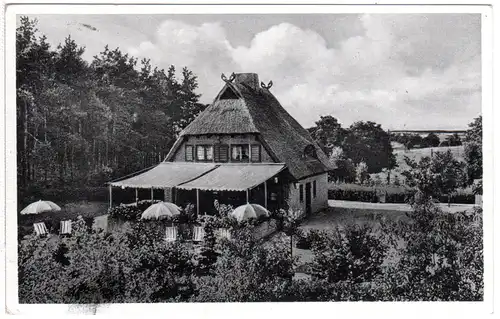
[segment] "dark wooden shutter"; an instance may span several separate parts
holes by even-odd
[[[218,144],[215,144],[213,148],[213,157],[215,162],[220,162],[220,146],[222,145]]]
[[[219,162],[228,162],[228,156],[229,146],[225,144],[220,144],[218,150],[219,148]]]
[[[299,198],[300,202],[303,202],[303,196],[304,198],[303,194],[304,196],[303,191],[303,186],[301,183],[299,186]]]
[[[254,145],[251,145],[251,161],[254,162],[261,162],[261,150],[260,145],[256,144],[252,144]]]

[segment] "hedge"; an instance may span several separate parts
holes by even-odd
[[[415,190],[404,186],[387,185],[375,186],[368,186],[353,184],[338,184],[330,183],[328,191],[328,199],[352,201],[369,202],[376,203],[381,201],[381,195],[385,194],[385,203],[406,203],[413,197]],[[475,196],[471,189],[461,189],[452,194],[450,198],[450,203],[465,204],[475,204]],[[448,195],[444,195],[437,199],[444,204],[448,202]]]

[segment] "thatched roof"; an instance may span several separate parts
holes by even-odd
[[[280,104],[274,96],[268,89],[260,87],[257,74],[245,73],[236,75],[234,82],[227,82],[215,99],[212,104],[181,132],[180,140],[185,136],[196,135],[227,134],[238,134],[253,133],[257,135],[266,149],[277,162],[281,162],[286,164],[291,174],[297,179],[321,173],[333,169],[327,157],[321,149],[314,141],[307,130],[302,127]],[[317,159],[306,158],[303,151],[307,145],[313,145],[316,150]],[[176,148],[175,144],[166,160],[171,160],[179,144],[178,142]]]

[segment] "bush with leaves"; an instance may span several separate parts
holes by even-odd
[[[331,231],[323,231],[315,242],[312,243],[312,249],[314,256],[311,265],[311,275],[316,278],[325,279],[330,282],[336,282],[348,280],[354,282],[363,282],[370,281],[376,276],[381,273],[381,267],[388,249],[380,235],[375,234],[373,228],[367,225],[362,225],[352,224],[342,228],[338,227]]]
[[[238,231],[231,241],[224,241],[218,244],[218,250],[222,253],[215,264],[211,275],[194,278],[197,294],[190,300],[198,302],[224,302],[277,301],[278,292],[292,280],[294,265],[297,259],[291,257],[286,249],[287,243],[284,239],[273,241],[263,244],[253,237],[253,227],[249,226]]]
[[[167,244],[162,240],[156,240],[154,236],[146,236],[147,228],[145,223],[138,223],[128,232],[108,234],[101,232],[89,231],[83,219],[78,219],[73,225],[73,232],[71,237],[61,239],[59,243],[50,240],[33,237],[20,243],[19,252],[19,287],[21,303],[98,303],[121,302],[164,302],[173,299],[186,300],[192,293],[191,277],[193,256],[189,249],[179,243]]]
[[[115,218],[119,220],[131,221],[135,221],[139,220],[143,211],[141,211],[138,207],[133,205],[128,206],[122,205],[118,205],[120,206],[115,206],[108,209],[108,213],[110,217]]]
[[[400,223],[389,231],[404,241],[405,245],[399,252],[400,258],[397,264],[386,272],[384,281],[390,288],[390,293],[396,300],[471,301],[478,301],[483,299],[483,258],[482,231],[482,208],[476,208],[472,211],[452,213],[443,212],[426,197],[420,194],[415,199],[412,212],[408,214],[414,222],[405,224]]]
[[[414,187],[425,196],[429,197],[431,196],[438,197],[442,195],[447,195],[449,199],[451,195],[456,189],[464,186],[466,181],[464,167],[464,163],[456,160],[450,150],[446,152],[436,152],[433,157],[422,157],[418,162],[405,156],[405,161],[409,168],[401,173],[405,176],[407,184],[411,187]]]

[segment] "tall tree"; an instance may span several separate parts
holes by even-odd
[[[329,156],[335,146],[341,146],[342,142],[345,137],[345,130],[341,126],[341,125],[336,118],[330,115],[325,116],[321,116],[319,121],[315,121],[316,127],[311,130],[312,135],[315,140],[325,152]]]
[[[347,131],[347,135],[342,147],[348,158],[351,158],[356,165],[361,162],[365,162],[368,168],[368,173],[376,173],[381,172],[383,168],[394,168],[396,164],[396,161],[390,141],[390,137],[389,133],[383,130],[380,125],[370,121],[366,122],[359,121],[351,125]]]
[[[473,120],[469,125],[469,129],[467,130],[464,142],[465,142],[464,150],[467,174],[467,180],[468,184],[472,184],[475,179],[481,179],[483,174],[482,151],[482,115]]]
[[[465,178],[464,173],[464,164],[454,158],[453,153],[449,150],[446,152],[436,152],[432,158],[426,157],[421,158],[418,162],[405,156],[405,161],[409,168],[402,173],[405,176],[407,184],[411,187],[415,187],[426,197],[448,195],[448,203],[450,198],[451,193],[464,185]]]

